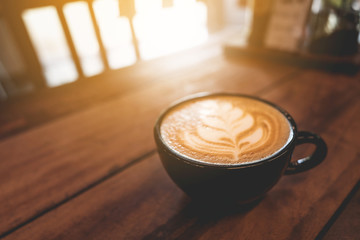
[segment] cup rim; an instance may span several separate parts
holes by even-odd
[[[297,127],[295,122],[293,118],[289,113],[279,106],[269,101],[256,96],[245,94],[237,93],[215,92],[217,93],[201,92],[202,93],[193,94],[179,99],[175,101],[171,104],[160,114],[155,123],[154,129],[154,133],[156,141],[160,143],[165,151],[175,157],[179,160],[192,165],[196,165],[200,167],[205,167],[224,168],[228,169],[249,167],[263,164],[270,161],[274,160],[285,153],[293,144],[297,136]],[[211,97],[214,96],[228,96],[243,97],[248,98],[262,102],[274,108],[280,112],[287,120],[290,126],[290,130],[292,133],[291,139],[281,148],[278,151],[267,157],[253,161],[233,164],[215,163],[207,162],[195,159],[179,153],[168,146],[165,142],[161,135],[160,129],[161,123],[166,114],[175,107],[183,103],[196,99]]]

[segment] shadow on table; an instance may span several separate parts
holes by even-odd
[[[184,194],[184,198],[182,199],[180,204],[185,206],[185,208],[162,225],[144,237],[144,239],[196,239],[217,223],[219,220],[236,215],[239,216],[244,216],[261,202],[262,198],[251,203],[247,204],[242,204],[218,202],[190,201]]]

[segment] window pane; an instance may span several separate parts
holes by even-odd
[[[97,0],[93,2],[93,6],[103,43],[106,50],[107,57],[109,62],[109,66],[114,69],[130,65],[136,63],[136,56],[133,44],[132,43],[132,39],[130,27],[128,19],[124,17],[120,17],[118,2],[117,0]]]
[[[84,75],[89,76],[95,75],[102,72],[104,68],[100,54],[98,41],[97,41],[87,3],[82,1],[77,2],[69,3],[64,6],[64,13],[66,20],[68,24],[71,35],[73,41],[78,55],[80,59],[82,70],[83,68]]]
[[[37,54],[42,65],[44,73],[48,86],[52,87],[77,80],[78,75],[68,47],[65,38],[64,33],[57,14],[56,8],[52,6],[26,10],[22,15],[24,21]]]
[[[137,13],[134,18],[134,24],[136,33],[138,37],[140,51],[142,59],[151,59],[181,50],[195,46],[206,41],[208,34],[206,25],[207,13],[206,6],[202,3],[195,0],[174,0],[174,7],[162,8],[161,0],[136,0],[136,9]]]

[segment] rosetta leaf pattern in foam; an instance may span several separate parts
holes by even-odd
[[[201,124],[199,124],[193,133],[185,132],[184,135],[186,145],[193,150],[201,153],[207,152],[210,150],[212,154],[224,155],[229,156],[232,160],[237,160],[238,156],[245,150],[251,148],[251,145],[257,143],[261,138],[263,134],[263,129],[260,127],[254,129],[254,118],[248,113],[237,107],[235,107],[230,103],[224,102],[226,103],[216,103],[216,106],[212,106],[213,110],[209,112],[201,117]]]

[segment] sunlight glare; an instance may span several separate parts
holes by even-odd
[[[114,69],[134,64],[136,61],[136,57],[134,49],[132,42],[131,32],[128,19],[125,17],[119,17],[120,14],[117,0],[96,0],[93,2],[93,6],[95,14],[100,30],[101,37],[105,48],[110,67]]]
[[[196,46],[206,41],[208,37],[207,24],[207,9],[204,3],[193,0],[174,0],[173,6],[162,8],[162,0],[135,0],[136,13],[133,19],[134,30],[137,38],[141,60],[153,59],[165,55]],[[63,28],[60,22],[57,9],[53,6],[24,10],[23,18],[31,39],[41,62],[46,80],[49,86],[56,86],[77,80],[78,75],[66,41]],[[100,36],[103,43],[110,68],[115,69],[131,65],[137,61],[129,19],[120,15],[119,4],[117,0],[94,0],[91,5],[94,10],[96,21],[100,31]],[[90,76],[103,72],[104,66],[100,54],[100,48],[98,43],[87,3],[83,1],[75,1],[64,5],[63,10],[79,60],[85,76]]]
[[[57,13],[56,8],[51,6],[33,9],[29,9],[23,12],[22,17],[40,61],[47,83],[47,85],[51,87],[74,81],[77,79],[78,75],[70,54],[70,51],[66,42],[63,30],[60,23]]]
[[[151,59],[181,50],[195,46],[206,41],[208,34],[206,26],[206,18],[207,16],[206,7],[203,3],[197,2],[194,0],[174,0],[174,7],[164,8],[161,7],[161,0],[136,0],[136,9],[137,13],[134,18],[135,31],[138,37],[140,51],[142,59]]]
[[[88,76],[92,76],[98,74],[102,72],[104,68],[100,55],[99,46],[92,23],[87,3],[83,1],[76,2],[72,2],[64,5],[64,13],[77,53],[80,59],[81,65],[84,75]]]

